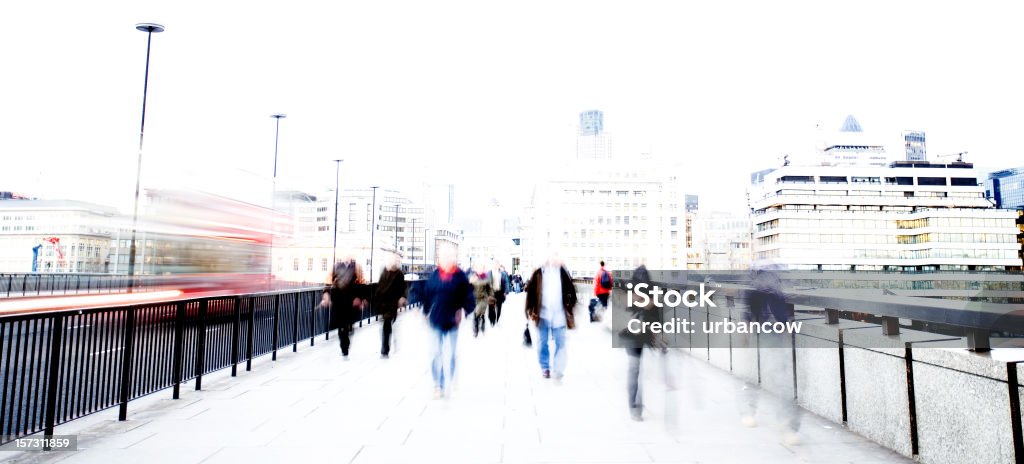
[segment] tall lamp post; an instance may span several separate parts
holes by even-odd
[[[369,282],[373,283],[373,262],[375,247],[375,230],[376,228],[375,223],[377,214],[376,207],[376,192],[379,186],[370,186],[373,191],[371,212],[372,211],[370,255],[370,277]]]
[[[128,270],[129,280],[128,293],[133,292],[134,285],[135,265],[135,259],[137,247],[137,242],[136,238],[137,232],[138,210],[140,187],[143,147],[146,107],[148,92],[148,80],[150,59],[151,41],[153,34],[162,32],[166,29],[162,25],[151,23],[137,23],[135,29],[147,33],[147,45],[142,112],[140,128],[139,146],[137,166],[136,187],[135,185],[131,240],[130,244]]]
[[[337,250],[337,237],[338,233],[337,229],[338,219],[339,192],[340,182],[340,164],[344,160],[340,159],[333,160],[336,164],[335,212],[334,210],[334,226],[332,230],[333,236],[333,247],[331,267],[329,270],[333,272],[334,267],[337,262],[336,254]]]
[[[278,153],[280,120],[287,117],[286,114],[280,113],[269,116],[275,119],[275,133],[274,158],[272,184],[272,197],[271,201],[272,217],[271,243],[270,244],[269,263],[267,279],[268,290],[272,290],[273,276],[273,267],[274,263],[273,258],[274,244],[277,232],[276,189],[276,183],[278,160]]]

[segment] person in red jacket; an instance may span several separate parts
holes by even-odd
[[[608,301],[612,286],[612,278],[610,273],[604,268],[605,264],[603,260],[600,263],[600,268],[594,279],[594,293],[596,298],[591,300],[589,307],[590,319],[592,323],[600,319],[595,314],[596,307],[599,302],[606,311],[608,305]]]

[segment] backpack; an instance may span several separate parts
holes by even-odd
[[[607,271],[603,271],[600,280],[599,284],[602,289],[612,289],[612,283],[610,275]]]

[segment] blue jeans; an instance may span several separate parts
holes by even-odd
[[[556,377],[560,377],[564,372],[566,361],[565,339],[567,327],[552,328],[549,321],[543,318],[538,321],[538,352],[540,365],[543,370],[552,370]],[[549,348],[549,338],[553,338],[555,343],[554,364],[553,370],[551,367]]]
[[[455,354],[458,331],[458,326],[448,330],[442,330],[438,328],[433,328],[434,352],[432,363],[432,374],[435,386],[444,389],[453,379],[455,368]]]

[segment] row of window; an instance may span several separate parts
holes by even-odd
[[[760,246],[795,243],[856,244],[912,244],[938,242],[945,243],[1016,243],[1016,236],[1009,234],[1000,234],[978,233],[974,234],[962,233],[944,233],[909,235],[859,234],[807,234],[781,233],[757,238],[756,243]]]
[[[793,248],[777,249],[760,251],[755,253],[755,258],[760,260],[781,258],[814,260],[821,259],[1017,259],[1017,250],[991,249],[955,249],[941,248],[917,250],[902,250],[871,248],[853,248],[839,247],[833,248],[799,249]]]
[[[857,219],[830,219],[780,218],[755,224],[755,231],[760,232],[781,228],[849,230],[851,229],[866,230],[892,229],[894,227],[902,230],[928,227],[947,228],[961,227],[984,228],[1014,228],[1014,222],[1013,218],[976,218],[941,217],[899,220]]]

